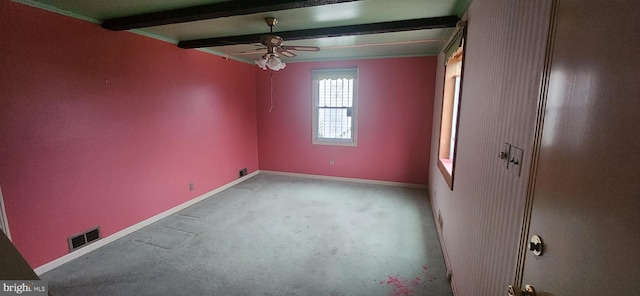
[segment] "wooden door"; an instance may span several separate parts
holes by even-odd
[[[543,252],[540,257],[527,250],[522,271],[523,284],[531,284],[539,295],[631,295],[640,291],[640,19],[640,0],[558,0],[554,9],[555,19],[550,54],[549,83],[534,184],[528,238],[537,233],[543,240]]]

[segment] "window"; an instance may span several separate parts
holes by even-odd
[[[464,35],[462,31],[457,33],[450,43],[445,49],[445,73],[443,91],[443,98],[440,131],[438,157],[438,167],[450,188],[453,189],[453,181],[455,165],[455,160],[457,137],[457,131],[459,119],[459,113],[460,99],[462,87],[462,70],[464,50]]]
[[[313,124],[312,143],[318,144],[356,146],[357,132],[357,69],[337,69],[333,70],[313,70]]]

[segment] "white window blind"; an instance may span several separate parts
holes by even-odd
[[[313,143],[320,144],[347,145],[356,145],[356,121],[357,69],[340,69],[338,70],[317,70],[313,71],[313,98],[314,102],[313,119]]]

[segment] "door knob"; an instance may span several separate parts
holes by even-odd
[[[535,256],[541,256],[543,252],[543,243],[541,237],[537,235],[533,235],[531,239],[529,245],[529,250],[532,251]]]
[[[525,289],[523,291],[520,287],[509,285],[508,288],[508,295],[511,296],[536,296],[536,295],[535,291],[531,285],[525,285]]]

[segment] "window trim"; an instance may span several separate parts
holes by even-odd
[[[11,239],[11,234],[9,228],[5,205],[4,202],[1,187],[0,190],[0,231],[4,231],[5,234],[10,241]]]
[[[437,166],[451,191],[453,189],[457,156],[459,132],[459,127],[461,119],[460,110],[462,103],[462,99],[464,75],[464,65],[466,50],[466,25],[462,30],[455,33],[450,44],[444,50],[445,57],[444,72],[444,79],[442,87],[442,102],[440,118],[440,123],[438,141]],[[453,108],[453,102],[451,102],[452,108],[452,114],[450,120],[456,117],[455,127],[452,122],[448,123],[450,126],[449,138],[445,139],[449,145],[443,145],[443,131],[445,102],[447,100],[455,100],[455,76],[459,76],[458,101],[457,108]],[[459,75],[454,75],[447,76],[447,67],[449,63],[449,58],[454,58],[456,50],[451,51],[451,45],[457,42],[462,51],[460,55],[459,71]],[[451,98],[445,97],[447,90],[447,80],[453,78],[453,92]],[[440,158],[444,147],[447,153],[453,150],[453,158]],[[450,137],[454,132],[456,137],[453,149],[450,148]]]
[[[359,75],[358,68],[339,68],[335,69],[320,69],[312,70],[312,144],[319,145],[346,146],[357,146],[357,139],[358,107],[358,77]],[[319,108],[319,81],[318,76],[339,76],[340,72],[345,73],[345,77],[353,76],[353,94],[351,110],[352,137],[349,139],[325,138],[319,138],[318,133],[319,117],[318,119]]]

